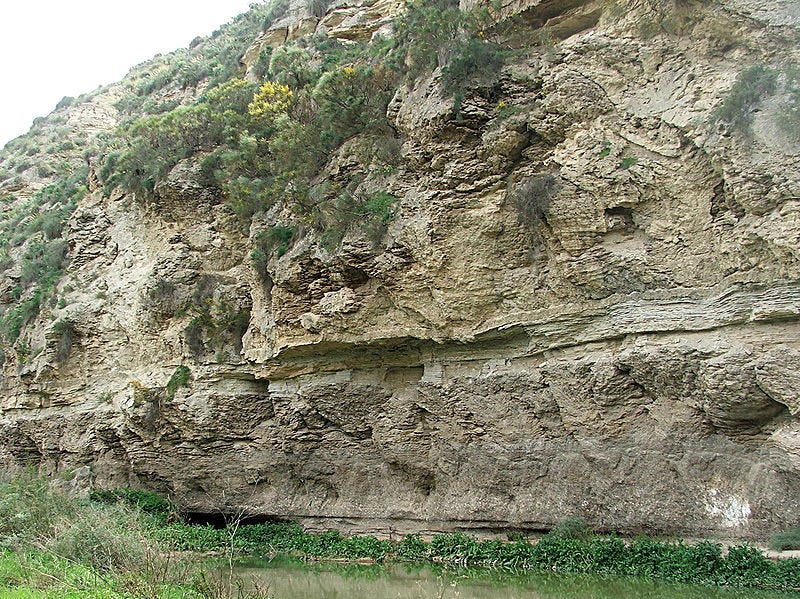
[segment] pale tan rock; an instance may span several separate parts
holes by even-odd
[[[603,530],[757,538],[800,522],[800,218],[800,147],[775,124],[780,98],[766,99],[754,117],[752,136],[717,125],[713,117],[745,64],[797,62],[797,26],[791,2],[636,3],[620,14],[598,2],[520,0],[502,6],[501,25],[518,14],[512,42],[527,49],[500,71],[466,91],[459,106],[441,90],[441,69],[395,91],[387,115],[400,136],[401,159],[388,173],[367,177],[358,192],[396,195],[396,215],[376,242],[352,225],[337,247],[327,247],[307,228],[259,275],[248,257],[257,233],[292,217],[281,205],[256,218],[249,232],[224,208],[219,192],[201,183],[195,162],[183,161],[158,185],[156,203],[91,193],[69,222],[70,267],[57,289],[67,305],[53,307],[25,333],[37,355],[25,363],[7,359],[0,410],[0,457],[10,463],[36,462],[46,472],[78,471],[81,488],[89,465],[96,486],[144,486],[170,495],[187,510],[210,512],[253,501],[260,512],[313,526],[368,531],[543,529],[574,515]],[[311,29],[344,39],[365,39],[385,26],[396,3],[336,2],[318,24],[301,1],[250,47],[243,60],[250,72],[262,48]],[[356,137],[332,156],[322,178],[369,171]],[[70,321],[76,336],[69,357],[57,363],[55,318]],[[191,368],[191,383],[168,398],[164,387],[179,364]],[[110,112],[94,106],[75,114],[106,128]],[[7,272],[0,296],[9,302],[19,269]],[[2,187],[32,194],[33,185],[24,182]]]
[[[385,33],[389,33],[386,27],[390,27],[394,17],[402,11],[404,3],[397,0],[357,0],[353,2],[334,2],[327,13],[320,21],[319,26],[321,31],[334,38],[354,41],[370,39],[374,33],[381,30]]]

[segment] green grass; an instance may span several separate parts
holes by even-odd
[[[780,551],[791,550],[800,550],[800,527],[795,527],[784,531],[778,532],[773,535],[770,540],[770,548]]]
[[[253,599],[264,596],[237,593],[235,585],[229,585],[222,573],[208,573],[196,562],[175,557],[172,552],[176,548],[167,537],[155,533],[165,527],[174,510],[172,504],[155,494],[129,489],[93,492],[94,502],[68,496],[53,489],[47,481],[28,474],[5,480],[0,479],[0,597],[65,597],[101,599]]]
[[[95,599],[116,598],[121,596],[109,582],[101,578],[90,568],[59,558],[36,552],[18,553],[8,551],[0,554],[0,598],[54,598]]]

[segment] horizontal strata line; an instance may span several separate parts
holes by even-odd
[[[517,314],[500,321],[489,322],[483,330],[467,339],[456,339],[440,342],[429,339],[406,337],[376,339],[363,342],[331,341],[287,348],[274,358],[253,366],[259,378],[288,378],[321,370],[330,371],[380,364],[384,366],[405,366],[418,365],[432,360],[487,359],[494,353],[498,357],[529,357],[545,352],[593,343],[619,340],[629,335],[700,332],[750,324],[761,325],[800,319],[800,282],[782,282],[771,287],[747,288],[732,287],[709,297],[698,297],[703,290],[689,290],[696,297],[651,294],[603,306],[574,311],[568,314],[537,313]]]

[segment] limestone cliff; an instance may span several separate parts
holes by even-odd
[[[154,188],[155,201],[143,202],[118,189],[105,196],[91,170],[89,188],[65,226],[68,264],[50,302],[24,324],[15,350],[6,349],[0,421],[0,455],[7,464],[35,463],[47,473],[67,473],[87,465],[97,486],[143,486],[169,495],[189,511],[213,512],[246,503],[262,514],[344,529],[390,531],[546,529],[568,516],[580,516],[598,529],[757,538],[800,521],[800,131],[797,124],[800,17],[796,3],[778,0],[571,0],[514,0],[492,9],[490,32],[511,52],[504,65],[454,97],[443,89],[443,68],[423,72],[394,89],[386,112],[399,158],[388,166],[358,150],[371,139],[356,135],[331,152],[318,179],[335,181],[360,172],[358,193],[386,192],[399,199],[379,238],[353,224],[331,245],[309,226],[257,270],[249,257],[259,232],[293,217],[283,204],[256,214],[245,231],[224,200],[224,191],[204,184],[196,160],[181,160]],[[241,74],[257,82],[264,49],[316,34],[354,41],[391,33],[396,1],[338,0],[321,12],[293,3],[242,51]],[[111,131],[124,115],[114,106],[124,82],[80,104],[59,109],[78,130]],[[772,74],[770,90],[741,102],[738,128],[718,117],[755,68]],[[5,184],[19,202],[41,188],[43,182],[32,173]],[[204,90],[202,81],[195,89],[159,92],[158,101],[191,102]],[[10,310],[21,270],[6,270],[4,301]]]

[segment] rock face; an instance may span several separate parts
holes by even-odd
[[[97,192],[85,198],[69,223],[70,269],[59,289],[66,305],[50,307],[50,319],[71,323],[71,349],[66,360],[55,355],[63,336],[43,317],[30,337],[43,351],[28,362],[7,358],[0,418],[0,455],[8,463],[36,462],[45,472],[66,472],[89,465],[96,485],[142,486],[169,494],[189,511],[212,512],[246,504],[259,514],[296,519],[308,525],[365,531],[547,529],[568,516],[580,516],[597,529],[756,538],[800,521],[800,141],[779,127],[788,74],[779,76],[780,92],[754,106],[750,129],[730,131],[713,118],[745,65],[800,65],[800,16],[791,2],[551,2],[523,0],[506,4],[496,16],[496,32],[520,50],[493,79],[468,91],[459,107],[441,91],[440,70],[396,92],[388,113],[401,141],[401,162],[385,179],[386,191],[402,199],[380,245],[352,229],[336,249],[324,249],[311,234],[297,241],[261,275],[250,265],[248,237],[214,190],[202,188],[192,163],[181,163],[156,190],[158,201],[149,206]],[[292,31],[318,28],[344,39],[364,38],[385,25],[384,2],[336,3],[318,18],[293,8],[244,55],[254,61],[263,45],[286,41]],[[328,163],[329,174],[366,167],[346,144]],[[166,389],[179,364],[191,368],[189,385]]]

